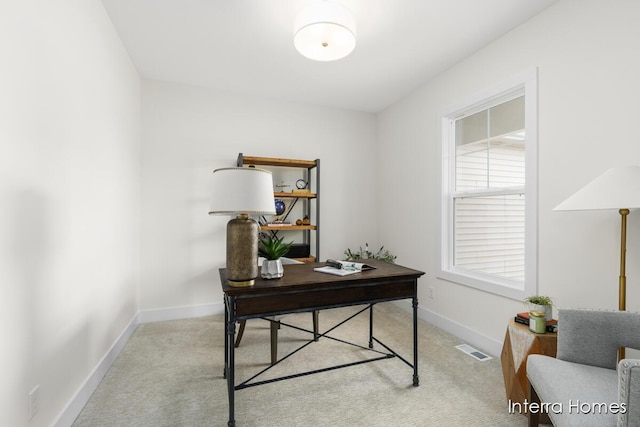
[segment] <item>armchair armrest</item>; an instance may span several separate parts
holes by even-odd
[[[617,348],[622,347],[628,347],[640,349],[640,335],[637,331],[640,324],[640,313],[621,311],[606,311],[586,309],[559,309],[559,325],[557,358],[566,361],[612,369],[616,369],[617,359]]]
[[[620,415],[619,420],[619,426],[625,427],[640,425],[640,359],[623,359],[618,365],[619,403],[626,408],[626,413]]]

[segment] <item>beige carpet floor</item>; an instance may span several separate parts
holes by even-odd
[[[396,358],[350,367],[236,391],[236,422],[238,426],[426,426],[526,426],[526,418],[518,413],[509,415],[499,358],[480,362],[455,348],[462,341],[425,322],[419,320],[419,387],[412,387],[412,369]],[[224,324],[222,315],[145,324],[140,325],[75,422],[73,426],[226,426],[228,418],[226,382],[223,378],[224,344]],[[308,346],[266,372],[260,379],[290,374],[300,370],[310,370],[372,357],[370,352],[324,338]],[[237,351],[236,377],[238,383],[269,365],[269,322],[259,319],[248,320],[244,337]],[[411,315],[392,304],[384,303],[375,306],[375,336],[408,360],[412,360]],[[330,335],[368,346],[368,315],[362,314],[334,331]],[[283,326],[279,333],[279,356],[283,355],[303,344],[309,334]],[[320,316],[321,332],[333,326],[359,308],[351,307],[321,311]],[[282,321],[311,329],[311,314],[301,313],[286,316]]]

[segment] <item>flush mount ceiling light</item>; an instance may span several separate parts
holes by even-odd
[[[331,1],[316,1],[301,11],[296,17],[294,29],[294,44],[297,50],[305,57],[319,61],[333,61],[343,58],[354,50],[356,42],[356,25],[352,14],[346,7]]]

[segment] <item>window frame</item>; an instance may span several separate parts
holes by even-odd
[[[512,78],[493,88],[469,97],[451,107],[442,110],[440,130],[441,150],[439,242],[437,277],[449,281],[513,299],[520,300],[537,293],[537,173],[538,166],[537,149],[537,125],[538,121],[537,106],[537,69],[533,69]],[[525,95],[525,130],[526,134],[525,157],[525,184],[524,188],[525,200],[525,278],[522,282],[491,275],[458,268],[454,264],[454,207],[455,181],[455,120],[483,110],[518,97]],[[500,193],[498,189],[489,191],[492,194]],[[474,192],[479,196],[483,191]]]

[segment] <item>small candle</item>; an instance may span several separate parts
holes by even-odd
[[[529,329],[535,333],[542,334],[546,332],[546,314],[538,311],[533,310],[529,312]]]

